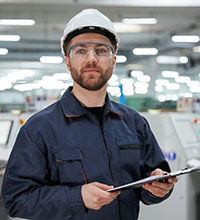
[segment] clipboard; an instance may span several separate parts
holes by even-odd
[[[123,190],[134,188],[138,188],[142,186],[144,184],[151,183],[155,181],[163,181],[163,182],[167,180],[168,178],[183,175],[194,172],[199,171],[200,171],[200,164],[191,168],[185,168],[178,171],[176,171],[164,174],[165,175],[157,175],[148,177],[131,183],[127,184],[112,188],[112,189],[107,190],[107,192],[113,192],[118,190],[122,191]]]

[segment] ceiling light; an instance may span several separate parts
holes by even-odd
[[[70,74],[66,72],[67,73],[55,73],[53,74],[53,78],[55,78],[57,80],[65,80],[63,81],[71,79],[71,75]]]
[[[180,75],[179,74],[179,73],[175,71],[162,71],[162,76],[168,78],[174,78]]]
[[[134,84],[136,88],[146,88],[146,90],[149,86],[149,84],[145,82],[135,82],[135,84]]]
[[[189,98],[193,96],[192,94],[193,93],[188,92],[184,93],[184,97],[188,97]]]
[[[163,87],[159,85],[156,85],[155,87],[155,91],[158,92],[162,92],[163,91]]]
[[[123,87],[123,94],[126,96],[130,96],[134,94],[134,90],[133,85],[129,84],[124,84]]]
[[[197,46],[193,48],[193,51],[196,53],[200,53],[200,46]]]
[[[190,92],[195,93],[200,93],[200,86],[196,87],[190,87]]]
[[[159,51],[155,48],[134,48],[133,50],[133,54],[138,55],[156,55],[158,52]]]
[[[55,64],[59,64],[63,62],[63,58],[59,56],[43,56],[41,57],[40,58],[40,62],[42,63]]]
[[[0,35],[0,41],[19,41],[20,40],[20,36],[18,35]]]
[[[117,55],[117,58],[116,63],[125,63],[127,60],[126,56],[122,55]]]
[[[166,96],[164,95],[159,95],[158,97],[158,101],[162,102],[166,101]]]
[[[194,43],[199,42],[200,39],[199,36],[195,35],[190,35],[192,36],[188,35],[174,35],[176,36],[172,36],[172,38],[171,38],[173,42],[181,42],[190,43]]]
[[[131,72],[131,76],[134,77],[138,77],[144,75],[144,72],[140,71],[136,71],[134,70],[132,71]]]
[[[188,62],[188,58],[184,56],[180,57],[176,56],[157,56],[156,60],[158,62],[156,63],[163,64],[175,64],[186,63]]]
[[[186,83],[190,82],[191,78],[190,80],[190,77],[184,76],[179,76],[175,78],[175,81],[179,83]]]
[[[169,83],[169,81],[164,79],[158,79],[155,81],[156,85],[165,86]]]
[[[140,25],[126,24],[125,24],[121,22],[115,22],[113,23],[115,28],[118,33],[134,33],[141,32],[143,30],[141,26]]]
[[[31,26],[35,24],[35,20],[29,19],[0,19],[0,25],[8,25],[19,26],[17,25],[24,26]]]
[[[181,56],[179,59],[180,63],[186,64],[187,62],[188,64],[188,58],[184,56]]]
[[[172,90],[176,90],[180,89],[180,85],[176,83],[168,83],[166,86],[167,89]]]
[[[148,89],[146,88],[136,88],[135,90],[136,94],[147,94],[148,93]]]
[[[6,55],[8,53],[8,49],[4,48],[0,48],[0,55]]]
[[[131,86],[134,82],[134,80],[130,78],[124,78],[122,79],[121,79],[120,83],[123,85],[131,84]]]
[[[117,86],[109,86],[108,85],[107,90],[109,94],[110,92],[111,96],[115,96],[119,97],[121,95],[120,90],[121,89]]]
[[[200,82],[198,81],[190,81],[186,83],[188,84],[187,85],[190,87],[196,86],[200,86]]]
[[[139,80],[137,81],[144,82],[150,82],[151,78],[149,75],[142,75],[137,78]]]
[[[123,23],[128,24],[155,24],[157,23],[157,19],[153,18],[125,18],[121,21],[123,21]]]

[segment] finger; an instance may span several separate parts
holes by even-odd
[[[111,186],[97,182],[92,183],[97,187],[101,189],[107,191],[105,190],[111,189],[114,187],[112,186]]]
[[[174,186],[174,184],[173,183],[165,182],[158,182],[154,181],[156,182],[152,182],[152,186],[157,187],[161,189],[170,191]]]
[[[159,188],[159,187],[154,186],[150,184],[146,184],[142,187],[152,193],[154,195],[159,197],[163,197],[170,191],[168,190]]]
[[[172,177],[168,179],[168,182],[171,183],[177,183],[178,182],[178,178],[176,177]]]

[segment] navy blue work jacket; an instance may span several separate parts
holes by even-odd
[[[169,167],[153,134],[146,120],[132,109],[114,102],[112,102],[107,95],[103,123],[101,127],[95,115],[85,109],[71,93],[71,88],[69,88],[60,100],[38,113],[31,117],[20,130],[9,159],[4,177],[2,191],[2,196],[4,204],[10,216],[36,220],[135,220],[138,218],[139,206],[139,201],[149,204],[158,203],[170,196],[168,195],[163,198],[156,197],[142,188],[122,191],[121,193],[111,204],[103,206],[100,210],[89,210],[84,207],[81,195],[81,188],[84,183],[99,182],[105,184],[117,186],[135,181],[150,175],[153,170],[159,167],[164,170],[170,171]]]

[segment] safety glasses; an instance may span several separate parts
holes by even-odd
[[[87,58],[90,53],[92,52],[95,56],[97,58],[112,58],[114,49],[113,48],[111,45],[99,42],[80,42],[82,43],[78,43],[71,46],[68,51],[71,58],[74,58],[83,59]]]

